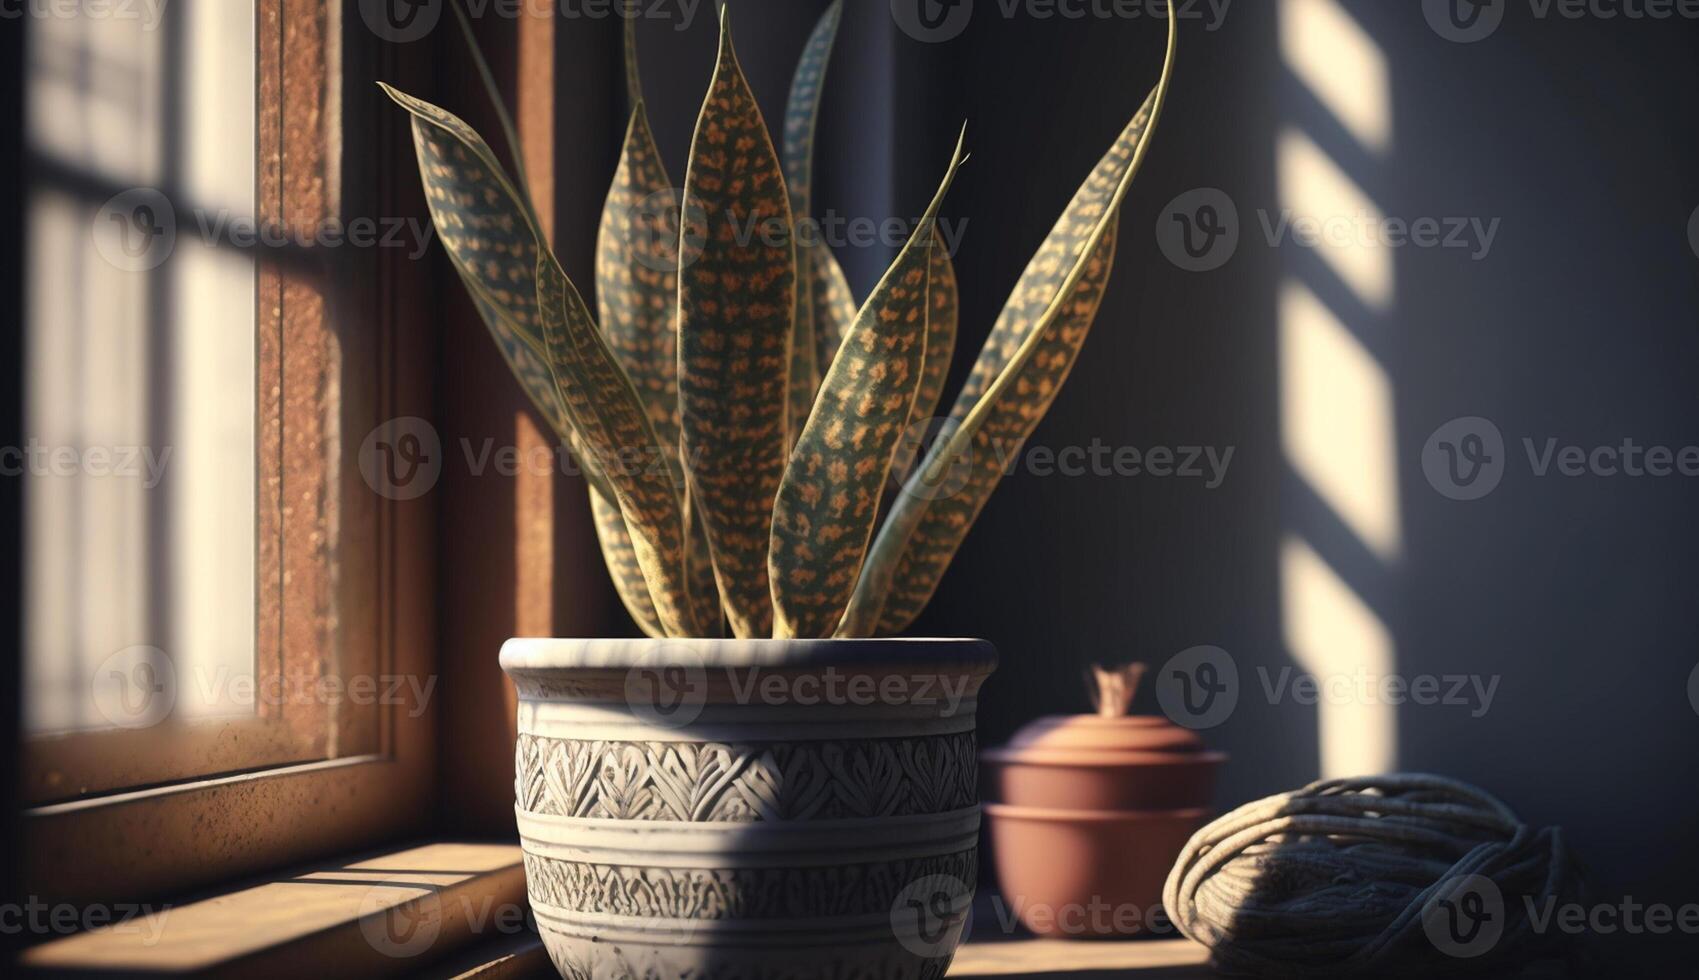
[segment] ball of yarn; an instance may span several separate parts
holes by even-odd
[[[1401,774],[1322,782],[1243,806],[1203,828],[1188,842],[1165,884],[1164,905],[1180,932],[1210,948],[1216,967],[1228,972],[1275,976],[1444,974],[1561,954],[1560,937],[1535,930],[1527,910],[1575,900],[1579,886],[1558,828],[1533,830],[1496,798],[1464,784],[1436,776]]]

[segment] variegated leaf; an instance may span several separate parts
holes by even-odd
[[[943,436],[909,478],[872,550],[838,634],[846,637],[899,632],[913,621],[935,590],[941,576],[1003,472],[985,470],[991,450],[1018,451],[1054,399],[1094,318],[1113,255],[1113,226],[1128,189],[1144,158],[1171,81],[1177,35],[1175,19],[1170,17],[1167,54],[1161,81],[1078,191],[1022,277],[992,331],[950,418],[957,424]],[[967,466],[966,484],[955,487],[955,472]]]
[[[805,250],[805,255],[798,255],[802,273],[808,277],[812,303],[818,367],[822,374],[829,369],[858,312],[858,305],[840,264],[827,243],[821,242]]]
[[[911,528],[902,559],[895,567],[877,625],[877,633],[887,636],[904,630],[926,605],[965,536],[1003,476],[1007,460],[1016,458],[1064,383],[1097,314],[1113,263],[1115,232],[1111,228],[1088,263],[1063,312],[1045,333],[1041,345],[1019,376],[1008,397],[1002,398],[974,435],[970,451],[960,456],[937,491],[909,485],[896,499],[886,529]],[[976,370],[950,418],[958,423],[986,386]]]
[[[716,575],[733,632],[740,638],[770,636],[772,613],[767,567],[772,507],[785,464],[790,339],[795,299],[795,255],[789,231],[793,225],[783,174],[765,124],[733,51],[730,29],[723,10],[719,61],[693,137],[684,200],[685,241],[700,243],[700,254],[680,262],[680,391],[682,443],[692,497],[705,524]]]
[[[597,492],[612,497],[634,467],[622,463],[621,446],[640,452],[656,444],[651,432],[646,442],[610,443],[599,437],[570,402],[561,399],[543,316],[538,304],[538,269],[548,265],[558,271],[520,192],[502,172],[490,148],[466,123],[446,111],[384,85],[385,92],[410,113],[422,178],[435,225],[446,249],[498,345],[524,389],[578,455]],[[597,339],[597,345],[627,392],[630,387]],[[665,624],[670,632],[690,632],[684,620]],[[668,577],[664,570],[648,569],[650,584]],[[678,505],[675,493],[672,513],[677,519]],[[632,407],[642,413],[631,393]]]
[[[637,393],[604,343],[584,303],[551,254],[540,255],[537,271],[538,300],[552,368],[562,402],[584,442],[605,461],[604,472],[615,492],[660,624],[670,636],[700,636],[689,600],[684,554],[684,521],[679,491]]]
[[[678,230],[672,219],[677,210],[670,182],[657,148],[642,104],[633,113],[616,174],[601,216],[596,253],[596,278],[599,322],[608,345],[638,390],[661,444],[676,447],[678,432],[677,357],[677,288]]]
[[[905,480],[911,470],[927,427],[924,423],[932,418],[940,403],[954,353],[959,319],[959,293],[955,266],[942,237],[938,236],[931,254],[931,268],[928,287],[928,310],[926,359],[916,400],[893,466],[893,478]]]
[[[826,70],[841,18],[841,0],[835,0],[816,24],[794,74],[784,121],[783,145],[785,178],[791,195],[792,214],[798,226],[797,240],[799,271],[791,348],[788,420],[789,442],[793,447],[810,412],[823,371],[818,362],[810,276],[800,273],[803,253],[819,246],[813,234],[801,234],[801,227],[811,219],[814,145]]]
[[[599,225],[596,268],[599,321],[608,346],[637,389],[678,486],[683,480],[677,457],[679,435],[677,377],[677,202],[652,134],[642,102],[634,108],[620,161]],[[605,559],[625,606],[642,626],[657,621],[628,534],[622,533],[617,501],[592,500]],[[694,620],[700,624],[719,624],[721,618],[719,597],[708,557],[706,539],[697,523],[695,535],[686,541]],[[717,625],[707,635],[718,635]]]
[[[853,591],[879,511],[882,494],[897,449],[914,409],[927,359],[930,272],[934,266],[937,214],[963,158],[959,142],[943,183],[916,230],[863,309],[826,378],[785,473],[774,509],[770,569],[778,637],[829,637],[836,629]]]
[[[637,17],[626,17],[624,21],[623,34],[623,60],[626,83],[626,90],[629,108],[635,110],[643,99],[636,29]]]

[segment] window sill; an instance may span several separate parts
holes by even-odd
[[[113,914],[140,911],[133,919],[42,943],[22,953],[20,966],[39,975],[168,973],[192,975],[227,975],[237,971],[265,976],[414,974],[435,964],[458,964],[447,976],[497,977],[519,975],[499,969],[537,961],[526,952],[524,870],[517,845],[436,843],[320,865],[181,906],[161,905],[139,910],[111,907]],[[462,966],[452,955],[488,941],[494,950]]]

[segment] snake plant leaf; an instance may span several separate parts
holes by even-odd
[[[789,350],[794,312],[796,269],[789,201],[778,156],[733,48],[729,22],[722,7],[720,56],[692,140],[684,192],[684,241],[697,244],[680,259],[680,391],[682,446],[691,496],[704,523],[728,621],[738,638],[770,636],[772,613],[767,564],[772,508],[786,461]]]
[[[794,446],[814,402],[823,370],[817,358],[811,277],[804,272],[805,253],[823,246],[815,233],[804,233],[801,227],[811,220],[814,146],[827,66],[841,19],[841,0],[836,0],[826,10],[811,33],[793,77],[784,120],[783,145],[784,173],[791,197],[791,209],[798,226],[796,235],[799,271],[791,348],[788,427],[790,444]]]
[[[846,637],[899,632],[909,626],[933,594],[942,575],[1003,473],[985,455],[1001,461],[1020,449],[1054,399],[1088,333],[1112,264],[1113,229],[1126,193],[1145,156],[1171,82],[1177,38],[1177,18],[1170,18],[1165,62],[1160,82],[1083,184],[1025,271],[994,327],[951,414],[952,428],[908,479],[874,545],[838,634]],[[965,484],[953,487],[953,476],[966,464]]]
[[[650,128],[643,102],[636,102],[616,173],[603,213],[598,234],[596,272],[599,321],[610,350],[635,385],[678,486],[684,482],[678,458],[679,432],[677,334],[677,271],[679,246],[675,194]],[[622,520],[616,500],[592,501],[605,557],[623,601],[641,623],[646,617],[655,622],[653,610],[641,608],[648,592],[628,536],[619,533]],[[685,545],[695,622],[716,625],[723,619],[702,523],[696,521]]]
[[[636,25],[637,17],[625,17],[623,29],[623,59],[628,107],[634,111],[643,100]]]
[[[942,251],[935,234],[938,211],[963,159],[960,141],[939,190],[911,238],[869,298],[826,378],[786,471],[774,509],[770,568],[778,637],[824,638],[836,631],[852,592],[879,514],[883,491],[895,454],[913,412],[926,365],[933,251]]]
[[[823,242],[807,249],[805,255],[798,253],[802,274],[809,278],[817,352],[816,361],[822,374],[828,370],[858,313],[858,306],[843,269],[830,248]]]
[[[584,414],[582,389],[573,392],[580,404],[562,397],[561,368],[548,337],[548,323],[569,313],[545,311],[539,304],[542,268],[565,282],[519,192],[503,172],[489,147],[475,131],[456,116],[386,85],[383,90],[411,114],[415,144],[427,197],[440,238],[520,384],[576,452],[598,494],[639,501],[643,495],[620,486],[642,480],[646,471],[656,471],[669,488],[673,524],[681,525],[678,498],[664,467],[631,465],[631,451],[656,445],[651,429],[645,439],[614,429],[625,441],[609,441],[610,429],[599,417]],[[599,353],[603,363],[581,366],[573,383],[597,382],[596,412],[618,411],[622,394],[648,430],[629,382],[595,336],[596,349],[578,355],[586,363]],[[665,533],[651,533],[637,553],[653,594],[661,582],[672,588],[673,570],[654,566],[667,555],[657,543]],[[671,635],[689,635],[688,621],[668,615],[664,603],[656,603],[659,623]],[[667,523],[664,502],[647,523]],[[626,524],[643,524],[626,511]],[[595,330],[586,310],[581,319]],[[568,285],[554,292],[577,293]],[[603,400],[616,403],[604,411]],[[677,596],[688,592],[676,586]]]
[[[928,420],[932,419],[942,400],[944,386],[953,360],[959,321],[959,288],[954,262],[943,242],[942,236],[936,236],[930,259],[926,356],[920,385],[913,410],[893,467],[898,478],[905,479],[911,471]]]
[[[902,558],[891,571],[877,623],[877,634],[890,635],[906,629],[925,607],[968,531],[1005,473],[1005,461],[1016,458],[1064,384],[1097,314],[1113,265],[1116,233],[1111,228],[1089,260],[1060,316],[1046,332],[1038,349],[1019,376],[1010,396],[1000,400],[973,436],[970,452],[959,456],[937,489],[920,489],[924,484],[910,483],[895,501],[886,527],[895,535],[908,531]],[[975,374],[950,417],[958,425],[984,389],[983,376]],[[910,479],[919,481],[919,470]]]
[[[678,442],[677,334],[678,230],[668,219],[677,211],[672,188],[641,102],[632,115],[620,160],[601,218],[596,249],[596,278],[599,321],[607,344],[636,387],[661,445],[674,448]]]
[[[541,254],[536,272],[539,305],[552,368],[560,397],[582,439],[607,463],[603,469],[614,489],[660,624],[669,636],[698,636],[685,570],[683,510],[677,486],[638,395],[605,344],[585,304],[552,255]]]

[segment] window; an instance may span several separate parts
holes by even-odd
[[[365,841],[414,820],[425,787],[430,649],[396,597],[409,595],[406,528],[426,507],[381,499],[362,483],[346,433],[369,432],[409,377],[393,356],[394,286],[413,271],[355,240],[351,215],[412,214],[388,207],[368,145],[345,146],[344,133],[372,133],[364,90],[352,112],[344,108],[343,68],[378,57],[363,31],[346,47],[336,0],[221,2],[104,7],[32,18],[27,26],[28,246],[24,364],[23,510],[25,797],[31,805],[25,875],[35,894],[82,898],[157,894]],[[147,854],[122,852],[123,827],[141,819],[159,830]]]

